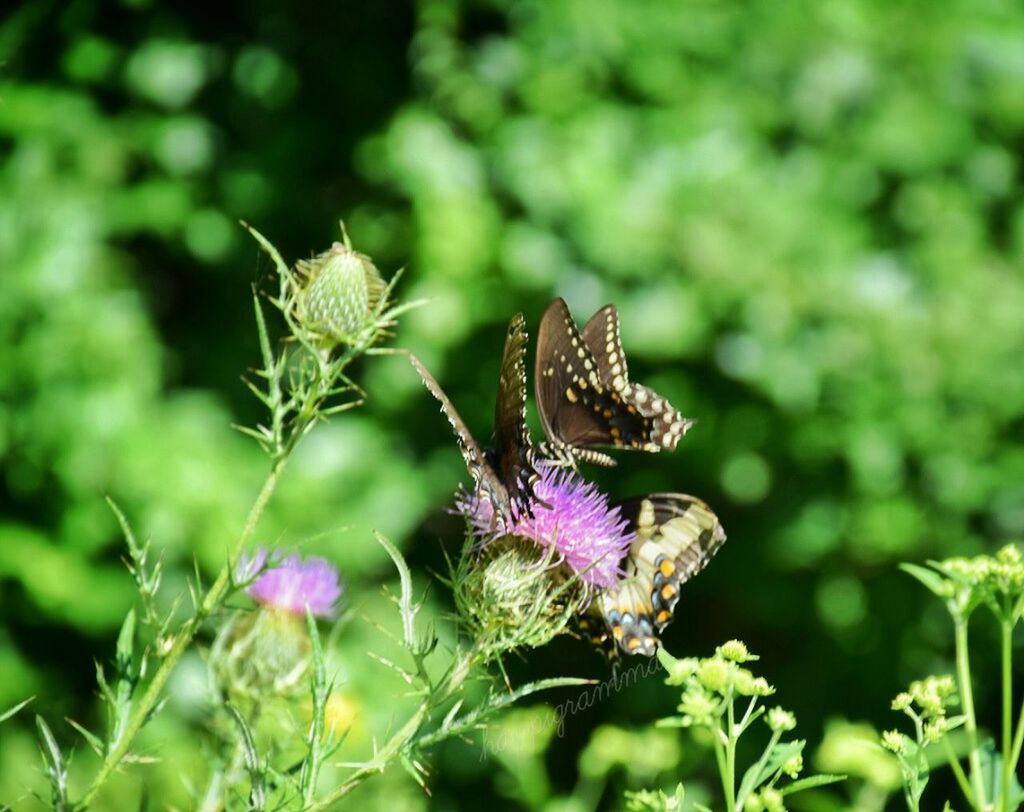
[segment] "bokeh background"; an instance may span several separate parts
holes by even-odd
[[[617,302],[632,373],[700,422],[672,455],[623,455],[618,469],[594,474],[614,496],[669,489],[699,494],[719,512],[730,539],[708,571],[686,588],[665,643],[675,655],[702,655],[732,636],[746,640],[823,767],[865,776],[803,808],[882,808],[887,771],[855,737],[895,722],[888,701],[909,679],[949,667],[943,611],[895,567],[900,562],[991,550],[1024,532],[1024,198],[1024,9],[1009,0],[773,2],[502,0],[181,3],[34,0],[5,7],[0,34],[0,709],[31,695],[66,744],[75,739],[63,716],[101,727],[92,660],[110,658],[119,622],[134,598],[106,494],[113,495],[167,561],[167,589],[182,590],[195,558],[205,574],[217,570],[266,469],[258,448],[229,427],[261,417],[239,376],[258,361],[249,290],[270,280],[270,265],[236,221],[251,221],[293,261],[329,247],[343,217],[356,244],[388,274],[407,265],[400,295],[431,300],[402,323],[396,342],[424,358],[482,440],[487,436],[504,324],[519,309],[534,328],[551,295],[564,296],[581,322],[606,301]],[[350,619],[330,641],[355,752],[387,728],[400,688],[367,654],[383,637],[365,618],[394,621],[379,586],[395,574],[369,530],[379,527],[407,552],[424,590],[459,542],[460,525],[444,511],[464,469],[445,422],[405,361],[382,357],[357,370],[370,396],[366,408],[320,428],[304,442],[260,532],[261,540],[327,555],[344,570]],[[673,710],[673,693],[654,676],[569,719],[563,737],[514,736],[546,713],[540,707],[511,716],[505,746],[454,743],[436,751],[429,799],[401,771],[368,784],[351,803],[379,809],[614,808],[623,788],[707,781],[706,753],[649,723]],[[170,707],[142,742],[163,760],[119,778],[103,801],[112,809],[131,808],[146,787],[157,808],[187,808],[208,756],[201,735],[204,663],[196,655],[177,672]],[[0,799],[31,810],[43,779],[29,713],[0,727]],[[516,680],[563,673],[602,678],[608,667],[584,642],[565,638],[510,665]],[[449,612],[448,594],[436,583],[427,591],[428,612]],[[94,764],[79,744],[74,769]],[[994,707],[984,679],[978,702]]]

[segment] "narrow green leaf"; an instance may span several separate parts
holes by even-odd
[[[34,700],[35,696],[31,696],[0,714],[0,723],[2,723],[16,714],[27,705]]]
[[[129,671],[133,659],[134,651],[135,614],[134,607],[127,613],[119,633],[116,648],[116,655],[119,668],[124,672]]]
[[[779,790],[783,796],[788,795],[808,789],[831,784],[841,782],[847,779],[847,775],[837,775],[819,774],[799,779],[788,784]]]
[[[399,573],[401,588],[399,607],[403,623],[403,637],[406,648],[411,650],[415,649],[415,636],[414,629],[415,611],[412,601],[412,590],[411,573],[403,557],[397,548],[381,533],[374,531],[376,539],[385,549],[393,561]]]
[[[916,579],[936,596],[942,598],[948,598],[950,593],[948,580],[939,573],[931,569],[910,563],[900,563],[899,568]]]
[[[61,812],[68,808],[67,777],[66,765],[63,756],[50,728],[42,717],[36,714],[36,726],[43,746],[42,750],[48,778],[51,786],[53,808]]]
[[[284,274],[289,273],[289,266],[285,263],[277,249],[258,231],[244,220],[239,222],[253,237],[263,249],[272,259],[279,273]]]
[[[65,717],[65,720],[77,731],[83,736],[90,748],[100,756],[104,756],[104,746],[102,740],[97,736],[71,718]]]
[[[253,292],[253,300],[260,350],[263,363],[263,372],[270,378],[275,367],[275,358],[258,293],[257,293],[254,287]]]
[[[241,712],[231,702],[225,702],[226,707],[239,727],[245,767],[250,777],[250,810],[264,810],[266,805],[265,770],[260,763],[255,743],[254,737],[248,724]]]
[[[128,520],[125,514],[111,497],[107,495],[106,500],[108,505],[114,514],[120,526],[131,557],[135,562],[139,562],[145,559],[145,548],[139,545]]]
[[[780,742],[774,747],[766,760],[760,766],[756,763],[747,770],[742,780],[738,797],[743,798],[754,792],[778,770],[787,760],[802,753],[805,743],[804,739],[785,742]]]

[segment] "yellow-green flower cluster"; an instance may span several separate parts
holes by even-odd
[[[939,568],[958,584],[973,587],[991,595],[1017,597],[1024,591],[1024,563],[1021,552],[1015,544],[1005,545],[995,556],[981,555],[970,558],[958,557],[947,559],[939,564]]]
[[[897,695],[892,702],[892,709],[906,713],[914,722],[920,738],[919,744],[926,745],[939,741],[952,727],[947,715],[948,708],[958,705],[955,680],[949,675],[933,676],[911,683],[908,690]],[[882,743],[885,748],[898,755],[906,754],[909,748],[910,738],[894,729],[883,733]]]
[[[776,690],[762,677],[756,676],[741,664],[758,660],[741,641],[733,640],[718,647],[714,655],[706,658],[691,658],[675,659],[664,653],[659,655],[668,672],[666,684],[683,687],[682,700],[678,707],[684,726],[705,725],[719,715],[725,703],[735,696],[762,697],[771,695]]]

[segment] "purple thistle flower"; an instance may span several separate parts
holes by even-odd
[[[275,560],[276,556],[270,556],[271,564],[246,588],[247,592],[257,603],[297,614],[304,614],[307,606],[315,617],[333,617],[342,590],[337,569],[323,558],[310,557],[304,561],[296,554],[280,560]],[[267,550],[257,549],[251,559],[246,558],[239,564],[240,580],[253,577],[260,572],[268,558]]]
[[[509,527],[501,527],[501,534],[524,536],[545,547],[553,545],[558,555],[585,583],[602,587],[614,585],[622,573],[620,566],[635,535],[627,530],[628,524],[621,516],[620,509],[609,505],[608,497],[593,484],[585,481],[572,471],[551,466],[544,466],[538,469],[541,476],[534,486],[535,500],[532,506],[533,517],[523,515],[516,518]],[[493,537],[492,524],[493,507],[488,499],[461,493],[456,502],[456,509],[470,520],[476,534],[482,538]]]

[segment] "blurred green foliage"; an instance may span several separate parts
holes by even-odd
[[[1024,222],[1020,158],[1024,137],[1024,10],[1005,0],[930,3],[545,0],[324,5],[262,2],[198,9],[131,2],[25,0],[0,21],[0,709],[32,693],[47,716],[92,719],[92,657],[106,658],[133,592],[121,564],[117,524],[101,497],[112,494],[168,560],[168,577],[183,584],[195,557],[205,573],[218,567],[264,472],[257,448],[227,427],[257,414],[237,378],[257,360],[248,289],[265,281],[267,266],[235,221],[251,220],[293,260],[327,248],[343,215],[356,244],[386,272],[407,263],[402,295],[433,300],[405,323],[398,340],[424,358],[479,436],[485,440],[503,324],[519,308],[533,326],[550,295],[563,295],[581,320],[607,301],[617,302],[634,375],[700,421],[674,455],[625,457],[600,479],[616,497],[656,488],[695,492],[716,508],[731,538],[710,569],[686,589],[666,644],[680,656],[740,635],[756,649],[813,743],[833,717],[884,723],[890,695],[916,674],[941,670],[946,631],[894,562],[984,551],[1024,532],[1024,274]],[[393,621],[376,581],[393,576],[368,530],[376,526],[404,545],[426,584],[459,531],[442,509],[463,472],[446,426],[403,360],[382,358],[358,371],[370,395],[368,408],[318,430],[303,444],[260,533],[264,543],[305,545],[344,567],[353,614]],[[555,795],[566,796],[582,777],[576,761],[609,739],[605,727],[639,725],[670,712],[672,697],[648,680],[577,716],[541,757]],[[150,736],[166,761],[147,772],[152,788],[185,805],[184,779],[198,781],[204,758],[186,734],[202,715],[189,704],[204,676],[198,658],[174,682],[173,709]],[[342,628],[334,647],[360,731],[356,747],[387,726],[396,689],[364,655],[379,637],[356,621]],[[456,809],[461,794],[524,799],[539,789],[501,784],[452,745],[438,757],[434,805]],[[18,799],[41,779],[32,729],[20,716],[0,731],[0,799]],[[584,643],[563,640],[516,669],[522,678],[574,667],[586,656]],[[403,776],[361,791],[367,804],[429,803]],[[821,769],[856,773],[842,740],[831,722]],[[619,776],[624,787],[653,779]],[[583,668],[605,673],[596,655]]]

